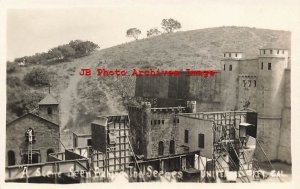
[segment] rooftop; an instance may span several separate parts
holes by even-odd
[[[49,93],[46,97],[39,102],[39,105],[58,105],[59,104],[55,97],[54,97],[50,94]]]

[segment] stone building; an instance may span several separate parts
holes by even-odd
[[[40,101],[37,114],[32,113],[28,113],[14,120],[6,125],[6,166],[10,166],[22,164],[26,164],[46,162],[49,161],[47,157],[49,153],[58,152],[60,144],[59,145],[60,136],[59,119],[58,115],[59,109],[59,104],[54,97],[49,93],[44,99]]]
[[[180,121],[178,117],[178,113],[185,113],[189,112],[195,108],[195,105],[190,103],[190,107],[178,107],[156,108],[151,107],[151,103],[147,102],[143,102],[140,107],[129,107],[130,128],[131,142],[133,150],[138,157],[140,157],[140,165],[144,170],[150,164],[155,170],[160,171],[160,170],[169,171],[180,170],[188,168],[194,168],[195,152],[187,151],[182,150],[182,146],[180,144],[178,134]]]

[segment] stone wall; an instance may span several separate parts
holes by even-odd
[[[282,123],[280,131],[280,139],[278,151],[278,159],[280,159],[287,162],[287,163],[291,163],[292,162],[291,153],[291,97],[290,78],[291,69],[286,69],[285,72],[285,95],[284,108],[282,112]]]
[[[40,150],[40,162],[47,162],[47,149],[51,149],[55,152],[59,152],[59,136],[60,138],[59,130],[59,126],[45,120],[36,116],[31,114],[28,114],[14,121],[7,125],[6,129],[6,166],[8,158],[7,154],[9,150],[14,151],[16,160],[16,164],[21,164],[21,158],[20,154],[21,150],[26,151],[28,150],[28,144],[25,140],[25,133],[29,128],[33,129],[35,137],[35,141],[33,145],[33,150]]]

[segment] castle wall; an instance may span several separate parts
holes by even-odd
[[[278,159],[278,152],[279,140],[281,133],[280,134],[281,124],[281,119],[267,118],[258,117],[257,124],[257,137],[263,149],[267,155],[267,156],[270,160],[274,160]],[[256,157],[261,161],[268,161],[268,160],[264,155],[260,147],[258,146],[257,145],[256,152]]]
[[[220,96],[221,90],[220,86],[221,80],[221,74],[218,70],[214,75],[206,78],[201,76],[185,76],[184,72],[180,72],[180,76],[153,76],[137,77],[136,82],[136,89],[135,96],[147,98],[157,98],[157,104],[153,104],[153,106],[162,107],[181,106],[186,105],[186,100],[196,100],[199,104],[203,103],[203,108],[201,105],[201,111],[219,110],[220,106]]]
[[[284,108],[282,112],[282,123],[280,131],[280,139],[278,151],[278,159],[280,159],[289,163],[291,163],[291,115],[291,97],[290,90],[291,92],[290,83],[290,69],[286,69],[285,72],[285,97]]]
[[[251,103],[249,104],[248,108],[251,108],[255,110],[257,109],[257,79],[256,75],[248,74],[240,74],[238,80],[238,84],[239,88],[238,93],[238,102],[237,100],[238,105],[238,109],[242,109],[244,106],[246,102],[247,102]]]
[[[258,59],[256,58],[254,59],[243,59],[239,60],[239,73],[244,74],[257,74],[258,66],[257,61],[258,63]]]

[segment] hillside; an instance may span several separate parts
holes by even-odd
[[[140,67],[146,64],[152,66],[161,67],[184,68],[188,67],[203,68],[212,68],[219,69],[219,61],[222,56],[224,51],[241,51],[246,53],[246,57],[256,57],[258,54],[258,49],[267,46],[272,46],[290,48],[290,32],[242,27],[219,27],[217,28],[212,28],[167,34],[165,34],[152,38],[143,39],[138,41],[120,45],[102,50],[100,53],[102,57],[109,61],[112,67],[123,65],[132,67],[136,66]]]
[[[291,36],[290,32],[242,27],[219,27],[182,32],[178,32],[140,40],[97,51],[88,56],[57,64],[49,65],[39,65],[47,68],[51,72],[52,84],[51,93],[55,95],[59,100],[61,104],[61,133],[62,137],[68,137],[63,141],[68,148],[71,144],[71,132],[75,132],[79,133],[88,132],[90,128],[90,123],[97,115],[110,114],[119,114],[126,113],[125,105],[135,102],[130,99],[134,94],[135,78],[127,77],[99,77],[94,74],[89,77],[82,77],[79,74],[81,68],[90,68],[94,71],[97,67],[112,68],[125,68],[129,71],[132,67],[143,68],[149,67],[154,68],[209,68],[220,69],[219,63],[222,56],[222,52],[231,50],[238,51],[244,51],[247,57],[256,57],[258,53],[258,49],[265,46],[274,46],[290,48],[290,40]],[[25,73],[37,66],[31,66],[29,67],[21,67],[15,72],[7,76],[15,76],[22,79]],[[49,88],[31,88],[31,91],[42,91],[45,95]],[[15,117],[8,108],[7,113],[7,120],[13,120]]]

